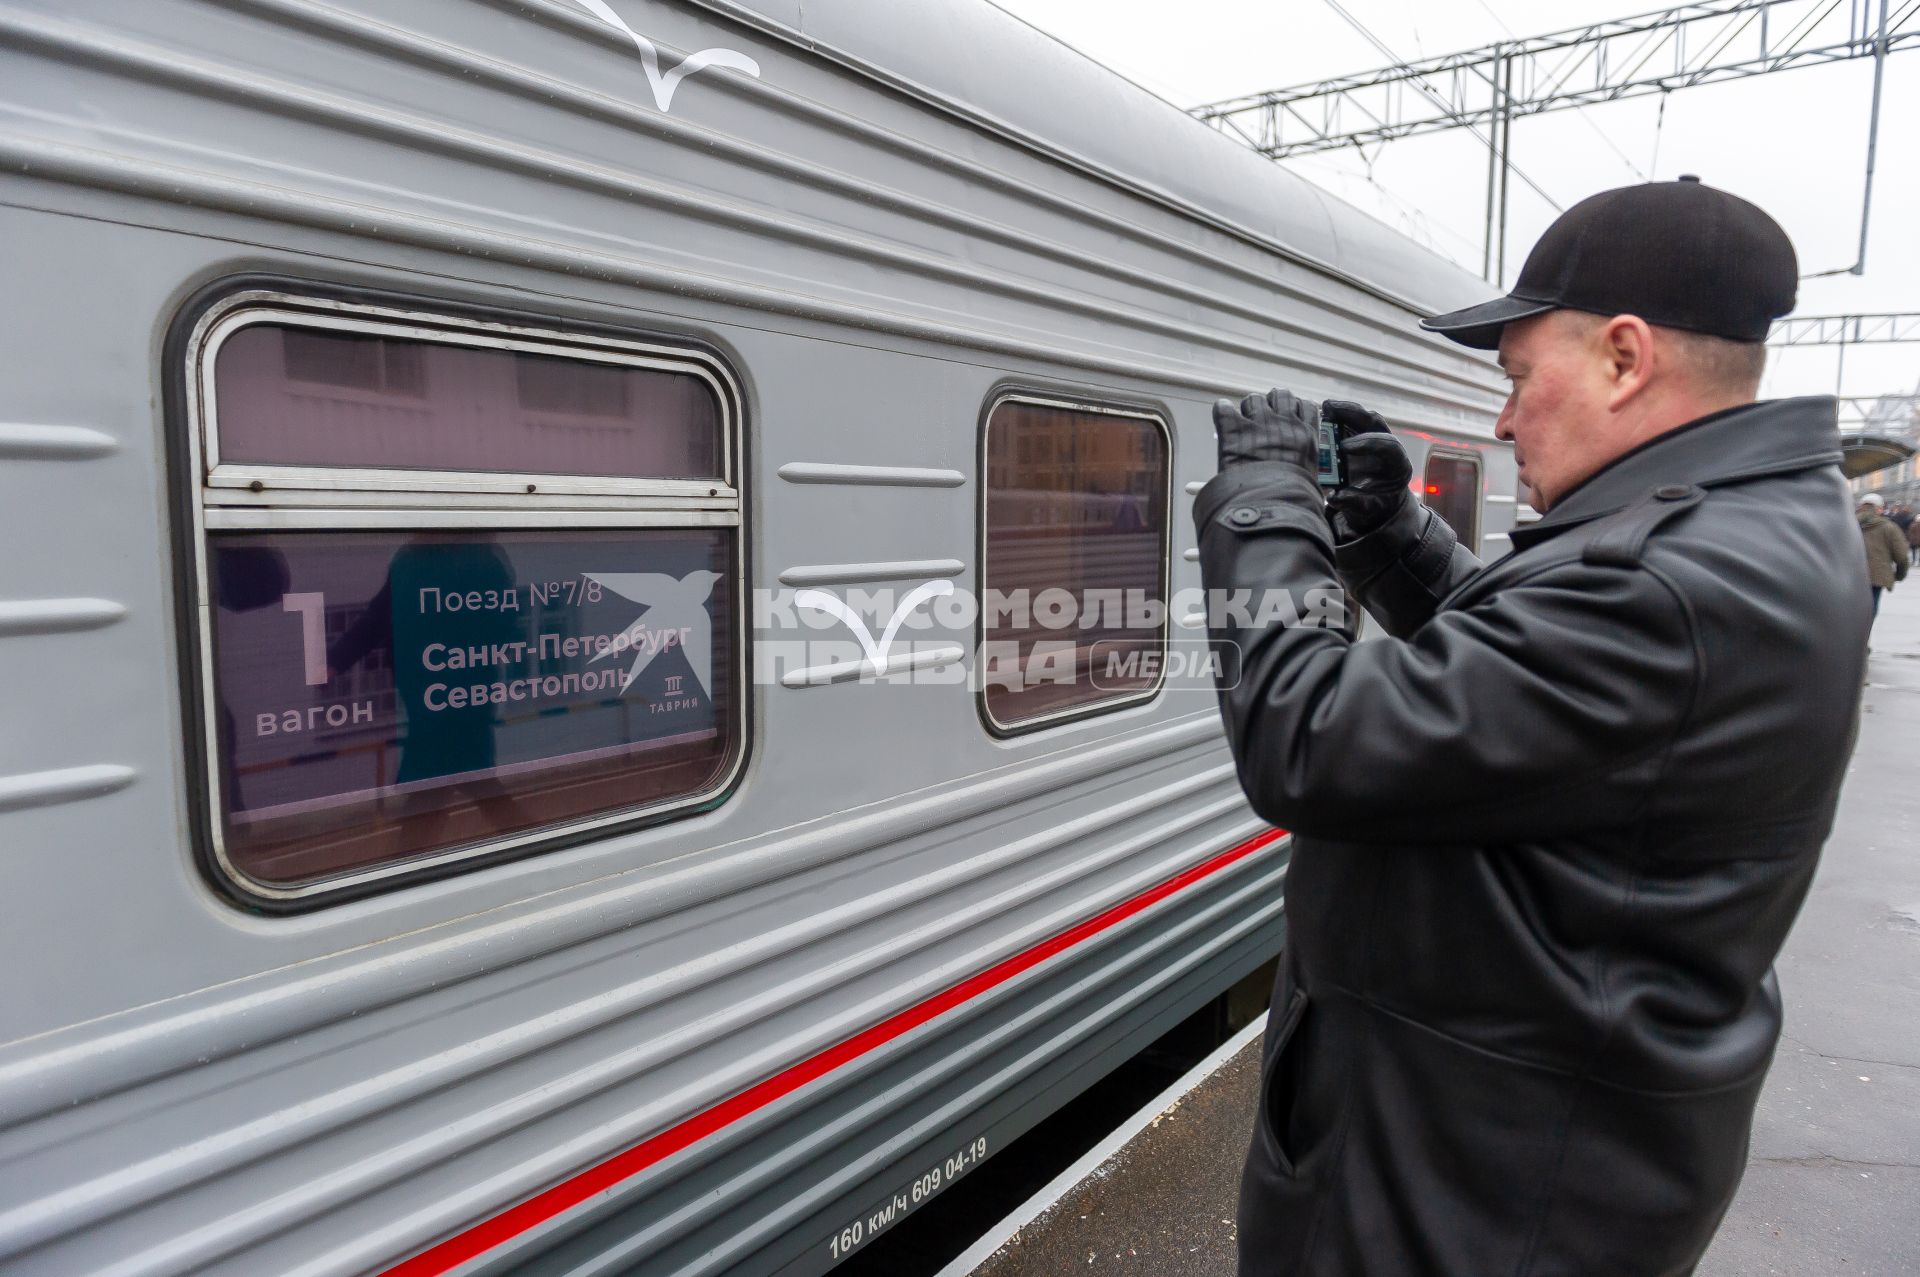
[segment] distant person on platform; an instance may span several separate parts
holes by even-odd
[[[1289,930],[1270,1014],[1260,1104],[1238,1212],[1242,1277],[1679,1277],[1693,1271],[1742,1180],[1754,1107],[1783,1021],[1772,965],[1806,893],[1832,822],[1857,723],[1870,607],[1830,397],[1755,402],[1770,323],[1793,307],[1798,269],[1787,235],[1755,205],[1685,178],[1605,192],[1568,209],[1535,246],[1511,295],[1425,322],[1458,343],[1497,352],[1512,389],[1496,424],[1543,519],[1512,530],[1512,554],[1484,568],[1408,490],[1413,468],[1383,419],[1354,403],[1328,403],[1347,474],[1324,504],[1315,478],[1318,407],[1281,390],[1215,405],[1221,469],[1195,500],[1203,578],[1214,599],[1351,590],[1386,632],[1367,643],[1282,606],[1209,609],[1241,668],[1219,693],[1241,785],[1262,818],[1295,834],[1285,896]]]
[[[1916,515],[1912,508],[1903,502],[1890,509],[1886,516],[1897,525],[1910,550],[1910,559],[1920,559],[1920,536],[1915,532]]]
[[[1897,582],[1904,580],[1908,572],[1911,550],[1906,536],[1894,521],[1883,513],[1884,500],[1879,494],[1869,492],[1859,499],[1856,515],[1863,541],[1871,595],[1873,615],[1877,616],[1877,610],[1883,591],[1890,591]]]
[[[1910,549],[1911,563],[1920,566],[1920,519],[1916,519],[1906,530],[1907,538]]]

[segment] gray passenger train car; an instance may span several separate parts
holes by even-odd
[[[1211,400],[1272,384],[1371,403],[1417,447],[1427,497],[1489,551],[1512,523],[1513,466],[1490,432],[1500,397],[1489,364],[1415,332],[1417,314],[1480,299],[1485,286],[985,4],[877,0],[0,0],[0,520],[0,646],[11,674],[0,742],[0,1264],[10,1275],[810,1274],[830,1269],[1278,949],[1287,846],[1243,804],[1204,679],[1175,671],[1196,638],[1178,598],[1198,585],[1189,499],[1212,470]],[[973,607],[999,593],[1037,595],[1031,609]]]

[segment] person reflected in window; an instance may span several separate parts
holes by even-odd
[[[400,760],[392,784],[403,795],[409,843],[419,848],[443,841],[448,821],[478,816],[477,837],[505,832],[534,823],[496,773],[498,720],[492,704],[450,704],[446,689],[492,678],[462,680],[457,671],[429,669],[424,655],[432,644],[444,645],[447,654],[484,650],[526,639],[519,611],[466,605],[469,598],[502,601],[516,589],[508,556],[494,541],[475,539],[441,540],[422,534],[401,545],[389,563],[386,582],[363,614],[327,652],[331,675],[355,665],[374,650],[387,650],[404,719]],[[463,812],[452,801],[456,793],[470,800],[472,810]],[[442,683],[441,696],[430,701],[427,692]],[[450,598],[460,601],[458,611],[448,606]]]

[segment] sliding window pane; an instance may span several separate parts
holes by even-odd
[[[1166,636],[1165,599],[1169,458],[1166,431],[1156,419],[1009,399],[994,408],[986,432],[984,697],[988,720],[999,729],[1033,725],[1108,703],[1136,700],[1155,688]]]
[[[224,463],[385,470],[426,470],[637,478],[722,479],[722,407],[709,382],[687,372],[522,351],[260,322],[228,336],[218,351],[215,373],[219,457]]]
[[[1458,454],[1436,453],[1429,456],[1425,468],[1422,489],[1423,502],[1451,527],[1461,544],[1477,552],[1480,470],[1476,458]]]

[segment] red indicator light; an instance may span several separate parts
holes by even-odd
[[[1438,485],[1429,484],[1426,488],[1426,492],[1429,494],[1438,494],[1441,490]]]

